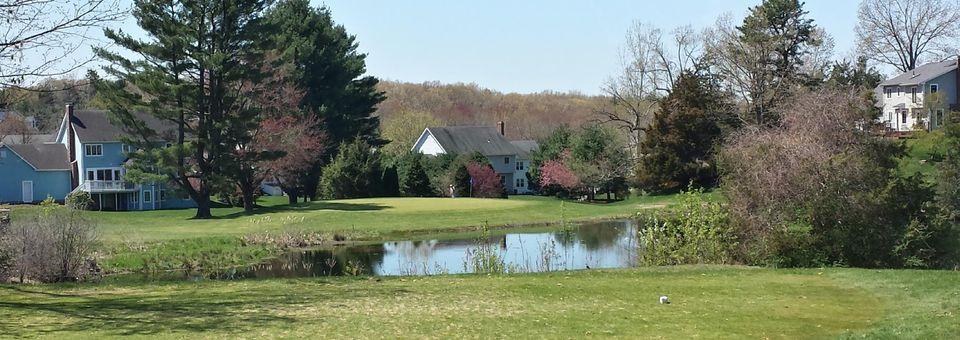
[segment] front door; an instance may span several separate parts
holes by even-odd
[[[22,201],[25,203],[32,203],[34,195],[33,181],[22,181]]]

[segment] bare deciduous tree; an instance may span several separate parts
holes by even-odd
[[[960,5],[954,0],[863,0],[860,5],[856,30],[860,53],[879,63],[892,66],[903,72],[914,69],[927,59],[935,60],[957,51],[951,45],[960,35]]]
[[[105,23],[119,19],[124,12],[120,8],[118,0],[0,0],[0,61],[0,86],[20,86],[30,78],[57,76],[72,72],[93,60],[92,56],[84,58],[80,52],[91,40],[94,33],[99,33],[99,27]]]
[[[703,56],[703,50],[700,35],[688,26],[678,27],[668,34],[658,28],[638,22],[628,33],[624,49],[621,54],[622,72],[607,81],[601,90],[610,98],[608,103],[597,110],[599,122],[611,124],[627,133],[631,149],[634,150],[634,156],[638,155],[638,147],[653,116],[657,109],[657,100],[670,92],[673,84],[683,71],[695,68]]]

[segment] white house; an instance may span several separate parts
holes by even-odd
[[[504,127],[503,122],[498,122],[499,131],[492,127],[474,126],[430,127],[425,129],[413,146],[412,150],[427,155],[452,154],[466,154],[478,152],[487,157],[494,170],[499,174],[507,192],[518,194],[531,193],[527,175],[530,165],[530,152],[537,148],[536,142],[529,140],[510,141],[504,135]]]
[[[919,129],[934,129],[942,125],[949,110],[957,104],[960,75],[957,71],[959,59],[926,64],[882,82],[876,89],[879,100],[878,106],[882,108],[882,114],[880,120],[892,131],[904,132]]]

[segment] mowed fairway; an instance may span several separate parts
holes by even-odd
[[[111,284],[73,286],[7,286],[0,288],[0,335],[7,337],[45,336],[57,338],[129,336],[185,338],[280,337],[303,338],[465,338],[576,338],[588,336],[607,336],[627,338],[827,338],[845,335],[896,338],[956,338],[960,333],[960,273],[945,271],[882,271],[847,269],[776,270],[739,267],[674,267],[607,271],[589,271],[503,276],[454,276],[390,278],[336,278],[163,283]],[[657,304],[660,294],[668,294],[673,304]]]
[[[284,198],[271,197],[260,202],[262,206],[254,214],[248,214],[237,208],[218,208],[213,210],[214,218],[207,220],[193,220],[193,209],[132,212],[92,212],[88,213],[100,226],[104,240],[108,242],[134,239],[141,241],[184,239],[224,236],[238,236],[252,233],[288,230],[344,233],[356,238],[380,238],[390,233],[432,230],[447,230],[489,224],[493,226],[534,223],[627,216],[636,213],[639,209],[661,207],[672,200],[674,196],[645,196],[609,204],[595,204],[563,202],[554,198],[527,196],[517,196],[507,199],[385,198],[321,201],[288,206]],[[35,207],[15,208],[15,214],[29,214]]]

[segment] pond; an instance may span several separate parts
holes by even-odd
[[[631,220],[614,221],[587,223],[561,228],[511,232],[483,237],[393,241],[374,244],[345,246],[328,249],[305,250],[292,252],[262,264],[228,273],[228,277],[245,278],[309,277],[339,275],[367,275],[382,276],[451,274],[476,272],[474,264],[480,247],[487,256],[494,255],[494,261],[500,262],[505,272],[535,272],[600,268],[621,268],[635,266],[637,225]]]
[[[549,226],[532,229],[496,231],[492,234],[478,237],[476,233],[437,239],[401,240],[380,243],[362,244],[293,251],[260,264],[244,268],[231,269],[214,274],[180,273],[151,274],[145,277],[140,274],[122,275],[116,279],[201,279],[205,278],[224,279],[319,277],[347,275],[402,276],[471,273],[485,270],[474,265],[478,260],[498,263],[502,272],[513,273],[539,272],[599,268],[622,268],[636,266],[637,226],[634,220],[611,221]]]

